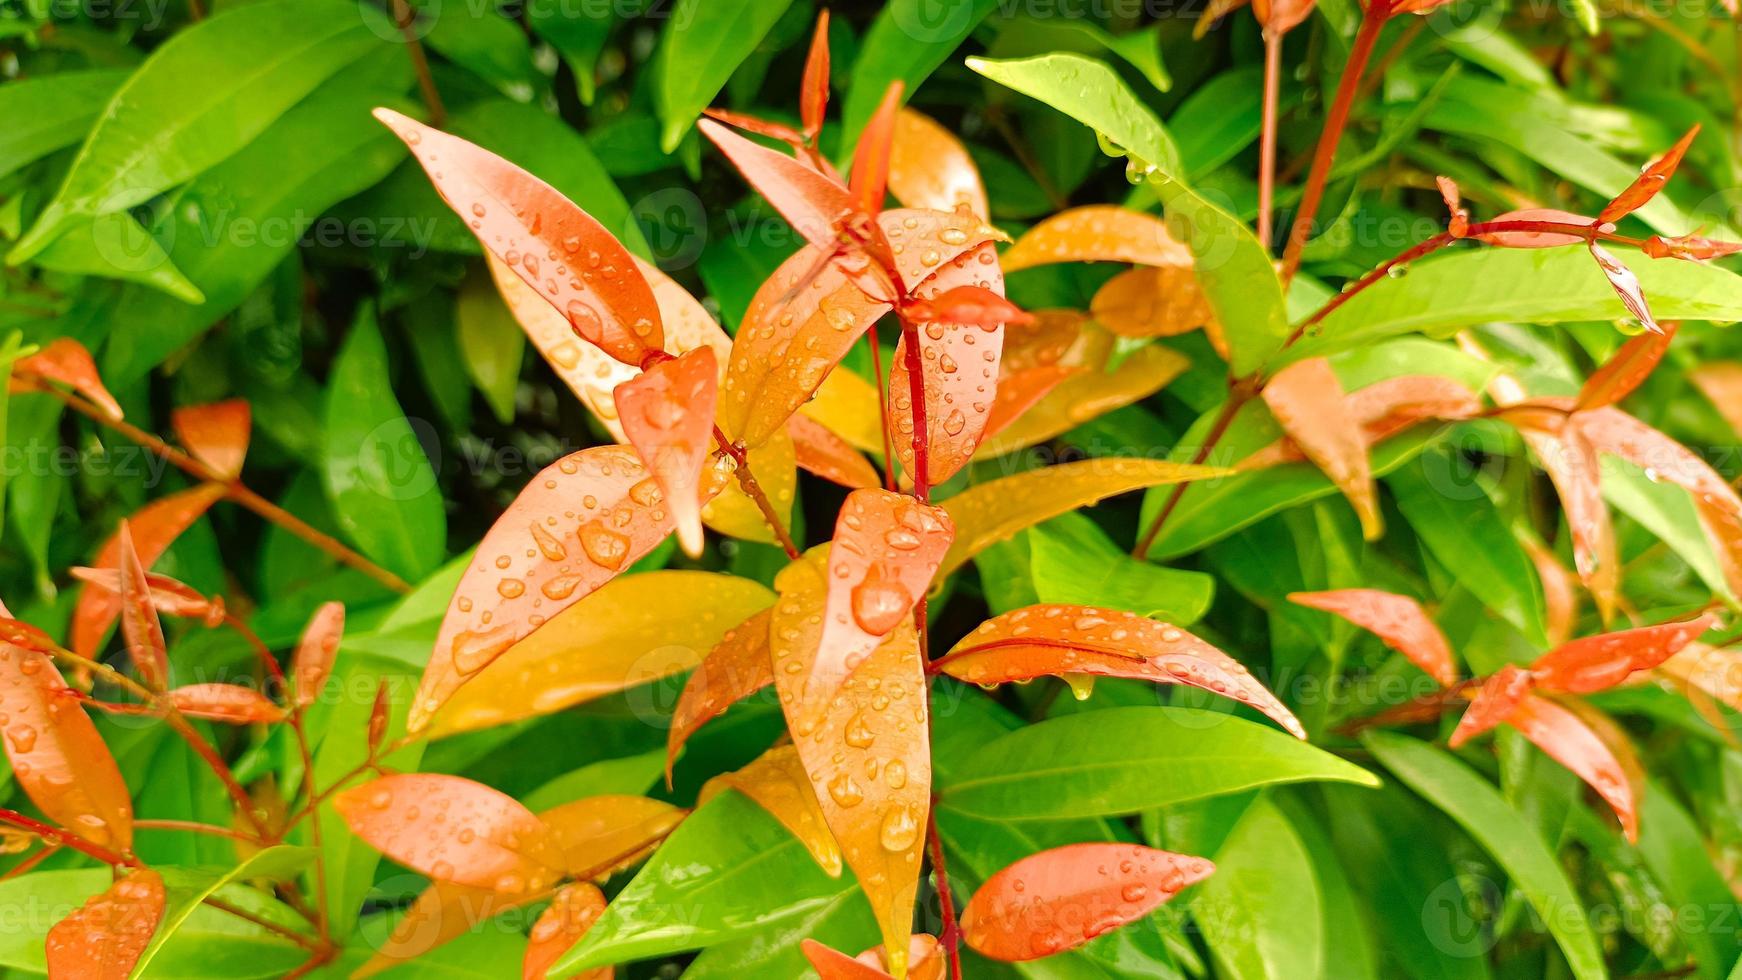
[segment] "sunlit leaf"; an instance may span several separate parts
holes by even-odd
[[[793,443],[796,463],[801,469],[850,489],[858,489],[880,486],[880,478],[873,465],[850,444],[821,423],[801,411],[789,418],[787,427]]]
[[[580,939],[603,912],[606,906],[605,896],[595,885],[579,882],[565,886],[554,895],[550,904],[532,926],[522,968],[522,980],[543,980],[551,966]],[[585,980],[609,980],[612,970],[606,968],[579,974]]]
[[[637,376],[619,385],[614,393],[619,420],[628,439],[657,480],[684,551],[693,557],[700,555],[703,543],[699,496],[709,449],[718,390],[718,366],[713,349],[703,346],[671,360],[661,360]]]
[[[1532,681],[1531,672],[1508,663],[1484,681],[1450,737],[1449,743],[1454,749],[1507,721],[1530,692]]]
[[[1100,288],[1091,300],[1090,311],[1098,323],[1117,335],[1136,338],[1174,336],[1198,329],[1214,322],[1214,313],[1190,266],[1172,265],[1137,268],[1120,273]]]
[[[219,479],[234,479],[240,476],[249,445],[251,430],[251,409],[248,400],[239,398],[214,403],[178,408],[171,413],[171,425],[181,443],[193,456],[212,470]]]
[[[976,484],[944,502],[943,507],[955,524],[956,539],[939,568],[939,576],[945,576],[986,548],[1030,526],[1109,497],[1139,489],[1225,475],[1226,470],[1148,459],[1108,457],[1082,460],[1029,471]]]
[[[723,713],[732,704],[773,684],[769,632],[773,609],[769,608],[751,616],[726,632],[691,674],[673,710],[668,735],[666,769],[668,783],[679,751],[690,736],[704,724]]]
[[[1085,843],[1050,849],[1023,859],[990,876],[962,910],[963,939],[976,951],[996,960],[1015,962],[1037,959],[1079,946],[1108,931],[1138,919],[1215,871],[1213,863],[1205,859],[1125,843]]]
[[[890,193],[905,206],[950,212],[964,206],[971,214],[985,216],[990,213],[986,192],[978,168],[957,136],[928,116],[910,108],[904,108],[897,114],[889,171],[888,184]]]
[[[126,980],[145,951],[164,916],[166,897],[162,876],[149,869],[137,869],[114,883],[109,889],[94,897],[49,929],[46,942],[47,971],[53,976],[73,980]]]
[[[1284,431],[1348,499],[1361,519],[1364,536],[1373,541],[1383,534],[1383,526],[1362,428],[1345,401],[1342,388],[1327,359],[1316,358],[1293,363],[1276,374],[1263,389],[1263,399]]]
[[[460,777],[435,774],[388,775],[347,789],[334,796],[333,804],[351,831],[387,856],[438,881],[486,888],[510,896],[540,892],[560,877],[565,861],[552,833],[531,812],[510,797],[484,785]]]
[[[318,699],[332,670],[344,629],[345,611],[343,604],[336,602],[328,602],[319,607],[309,621],[302,634],[292,660],[290,673],[297,707],[306,708]]]
[[[1402,654],[1445,687],[1456,683],[1458,672],[1449,643],[1427,612],[1413,598],[1372,589],[1346,589],[1333,591],[1289,594],[1289,601],[1337,615],[1375,634],[1390,648]]]
[[[611,446],[590,448],[567,456],[538,473],[483,538],[449,605],[411,711],[409,729],[415,732],[426,727],[435,711],[467,680],[556,615],[607,582],[657,545],[671,531],[672,519],[658,484],[629,448]],[[708,490],[718,492],[717,479]]]
[[[1038,676],[1075,674],[1132,678],[1196,687],[1243,702],[1270,717],[1296,737],[1306,738],[1305,730],[1291,712],[1237,661],[1212,645],[1173,625],[1127,612],[1083,606],[1050,604],[1021,608],[982,623],[936,664],[936,669],[967,682],[984,685],[1028,680]]]
[[[604,227],[554,188],[497,155],[383,107],[374,114],[408,145],[445,200],[476,234],[481,244],[565,315],[575,333],[625,363],[639,365],[649,351],[663,348],[659,310],[647,282],[637,273],[633,257]]]
[[[14,362],[11,368],[15,379],[28,378],[41,382],[51,382],[67,386],[86,399],[111,418],[121,418],[123,413],[120,406],[104,385],[89,350],[76,340],[62,337],[51,341],[35,353]]]
[[[1098,261],[1121,262],[1150,266],[1192,267],[1191,251],[1175,238],[1164,221],[1154,215],[1112,205],[1089,205],[1060,212],[1036,224],[1000,257],[1006,272],[1054,263]]]
[[[1652,314],[1638,278],[1624,262],[1593,240],[1588,246],[1591,253],[1626,309],[1647,330],[1655,333],[1663,331]]]
[[[1529,740],[1588,784],[1613,808],[1629,841],[1637,842],[1639,832],[1636,800],[1624,768],[1600,738],[1571,711],[1547,699],[1526,695],[1505,720]]]
[[[119,571],[121,632],[134,667],[147,687],[160,691],[168,685],[169,669],[166,642],[156,608],[152,601],[144,567],[135,548],[128,522],[123,521],[117,532],[118,547],[115,566]]]
[[[1646,166],[1634,182],[1617,195],[1602,209],[1597,218],[1598,223],[1617,221],[1648,203],[1660,192],[1674,174],[1701,128],[1697,122],[1664,154]]]
[[[131,798],[113,756],[48,656],[38,651],[0,643],[0,711],[6,715],[5,737],[1,740],[16,783],[47,818],[96,844],[125,852],[131,848],[133,817]]]
[[[721,774],[708,781],[697,798],[698,807],[726,789],[736,790],[754,801],[778,820],[802,842],[821,868],[832,877],[839,877],[843,868],[840,848],[824,819],[824,815],[796,748],[788,745],[773,748],[748,765],[734,772]]]
[[[1531,666],[1537,685],[1545,689],[1585,694],[1607,689],[1624,681],[1633,673],[1657,667],[1708,630],[1716,626],[1716,619],[1707,613],[1694,619],[1595,635],[1570,641],[1544,655]]]
[[[765,587],[748,579],[701,571],[659,570],[618,579],[550,615],[550,620],[468,677],[430,722],[431,733],[441,736],[535,717],[692,669],[729,629],[770,604],[772,597]],[[683,596],[683,615],[673,615],[672,596]]]
[[[174,688],[167,692],[168,699],[182,714],[207,720],[238,725],[275,722],[284,719],[285,711],[256,689],[233,684],[217,683],[205,683]]]

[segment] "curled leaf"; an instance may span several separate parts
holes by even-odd
[[[1277,373],[1263,388],[1263,399],[1284,431],[1348,499],[1360,518],[1364,535],[1369,540],[1376,540],[1384,531],[1362,429],[1344,399],[1343,390],[1327,360],[1313,357],[1292,363]]]
[[[1604,690],[1621,683],[1634,673],[1655,668],[1717,624],[1716,618],[1707,613],[1693,619],[1596,635],[1571,641],[1543,655],[1531,667],[1537,686],[1547,690],[1586,694]]]
[[[698,797],[698,806],[727,789],[737,790],[770,813],[803,844],[820,867],[832,877],[839,877],[842,870],[842,859],[839,846],[824,820],[824,816],[796,748],[787,744],[772,748],[750,764],[734,772],[719,775],[707,781]]]
[[[766,609],[745,620],[727,632],[692,672],[674,708],[668,732],[666,775],[669,784],[676,759],[683,745],[702,725],[723,713],[732,704],[773,684],[768,631],[773,609]]]
[[[1126,843],[1082,843],[1055,848],[1021,859],[988,878],[963,909],[961,923],[964,941],[974,950],[997,961],[1019,962],[1037,959],[1080,946],[1106,932],[1144,916],[1186,888],[1207,878],[1215,869],[1209,860]]]
[[[304,630],[292,659],[291,671],[296,706],[306,708],[318,699],[332,671],[344,629],[345,609],[340,602],[327,602],[317,609]]]
[[[1532,685],[1531,672],[1509,663],[1484,680],[1475,697],[1461,718],[1449,741],[1452,748],[1458,748],[1470,740],[1496,727],[1509,719],[1522,701],[1529,695]]]
[[[1643,252],[1653,258],[1674,258],[1690,261],[1704,261],[1742,252],[1742,243],[1716,240],[1692,234],[1665,239],[1658,235],[1649,236],[1640,247]]]
[[[1124,611],[1063,604],[1044,604],[1017,609],[982,623],[937,663],[934,668],[966,682],[985,685],[1028,680],[1038,676],[1080,674],[1129,678],[1196,687],[1249,704],[1301,739],[1307,736],[1299,720],[1239,662],[1200,638],[1169,624]]]
[[[974,215],[985,216],[990,214],[986,191],[978,169],[965,147],[955,134],[928,116],[909,108],[902,108],[896,117],[888,181],[889,192],[906,207],[951,211],[963,208]]]
[[[75,340],[63,337],[55,339],[36,352],[15,362],[12,366],[13,376],[18,379],[29,379],[39,382],[51,382],[67,386],[90,402],[110,418],[120,419],[123,414],[119,404],[103,383],[89,350]]]
[[[209,404],[178,408],[171,413],[171,425],[181,443],[193,456],[212,470],[218,478],[234,480],[240,477],[250,441],[251,429],[251,409],[247,400],[238,398]]]
[[[1445,687],[1457,682],[1457,669],[1450,646],[1441,630],[1417,601],[1409,597],[1371,589],[1346,589],[1320,592],[1298,592],[1287,595],[1291,602],[1337,615],[1375,634],[1390,648],[1402,654]]]
[[[1065,262],[1098,261],[1125,262],[1139,265],[1192,267],[1190,248],[1176,239],[1159,217],[1113,205],[1093,205],[1064,210],[1036,224],[1000,257],[1005,272],[1043,265]]]
[[[624,433],[660,486],[683,549],[693,557],[700,556],[703,543],[699,495],[711,439],[718,388],[718,368],[713,349],[703,346],[670,360],[662,360],[617,387],[614,398]]]
[[[16,783],[46,817],[92,843],[126,853],[132,847],[133,811],[128,789],[109,749],[48,656],[36,650],[0,642],[0,712],[7,716],[1,740]]]
[[[552,834],[538,818],[512,798],[480,783],[454,776],[434,774],[396,774],[346,789],[333,797],[333,804],[352,832],[389,857],[433,879],[492,890],[505,895],[524,895],[544,890],[561,875],[565,860]]]
[[[1448,231],[1454,238],[1466,237],[1469,224],[1469,211],[1462,207],[1460,189],[1454,180],[1444,176],[1435,176],[1436,183],[1449,214]]]
[[[1621,260],[1593,240],[1589,245],[1589,249],[1611,286],[1629,313],[1650,332],[1660,333],[1664,330],[1654,319],[1637,277]]]
[[[1672,177],[1701,128],[1696,122],[1667,152],[1646,166],[1634,181],[1603,208],[1597,219],[1599,223],[1616,221],[1645,205],[1657,195]]]
[[[51,976],[73,980],[126,980],[150,944],[163,917],[167,898],[162,877],[150,869],[138,869],[124,876],[50,928],[46,938],[46,967]]]
[[[167,692],[168,700],[184,715],[229,724],[271,723],[282,720],[286,715],[283,709],[257,690],[239,685],[220,683],[205,683],[175,688]]]
[[[583,937],[589,928],[606,911],[606,898],[597,886],[582,881],[562,887],[552,899],[550,904],[534,923],[529,934],[529,941],[523,957],[522,980],[543,980],[552,966]],[[582,980],[599,980],[610,976],[611,968],[601,968],[581,973]]]
[[[168,685],[169,671],[166,642],[146,578],[146,573],[135,547],[127,522],[123,521],[119,527],[117,561],[121,608],[120,613],[122,634],[130,657],[144,684],[153,690],[161,691]]]
[[[154,564],[175,540],[228,491],[221,484],[207,483],[154,500],[126,519],[140,564],[147,568]],[[87,587],[81,591],[73,612],[69,643],[73,651],[88,658],[96,654],[105,634],[121,610],[120,594],[104,589]],[[119,568],[120,541],[118,533],[105,541],[91,564],[99,568]]]
[[[1555,702],[1527,694],[1506,721],[1552,758],[1577,775],[1595,790],[1615,812],[1630,843],[1637,843],[1639,831],[1636,798],[1625,768],[1599,736],[1573,713]]]
[[[552,187],[501,157],[386,108],[377,108],[374,115],[405,141],[444,199],[468,225],[485,249],[502,261],[566,317],[575,333],[625,363],[639,365],[650,351],[662,350],[663,340],[659,311],[648,283],[637,273],[634,258],[602,225]]]

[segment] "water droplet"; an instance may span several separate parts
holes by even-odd
[[[886,634],[898,624],[912,606],[914,598],[899,580],[885,576],[881,564],[872,566],[865,579],[853,587],[850,594],[852,616],[859,626],[871,634],[880,636]]]
[[[898,805],[890,810],[884,817],[880,829],[880,842],[884,849],[891,852],[902,852],[914,845],[919,835],[919,823],[912,810],[904,805]]]
[[[611,530],[595,519],[581,526],[579,536],[583,549],[591,560],[597,564],[611,570],[620,569],[626,560],[629,548],[629,539],[621,534]]]
[[[845,773],[838,773],[827,785],[827,790],[832,800],[841,807],[853,807],[863,801],[863,792],[851,777]]]

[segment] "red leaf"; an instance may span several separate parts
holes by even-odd
[[[966,904],[961,919],[964,940],[972,949],[993,959],[1009,962],[1033,960],[1074,948],[1120,926],[1141,918],[1185,889],[1211,875],[1215,865],[1205,859],[1124,843],[1084,843],[1055,848],[1024,858],[992,875]]]
[[[532,926],[523,959],[522,980],[542,980],[562,955],[576,944],[606,909],[606,898],[597,886],[579,881],[562,888]],[[597,980],[610,976],[611,968],[607,967],[583,972],[579,976],[584,980]]]
[[[831,255],[839,246],[837,223],[853,210],[852,199],[845,187],[792,157],[752,142],[710,119],[698,120],[698,127],[728,158],[754,188],[811,244]]]
[[[949,212],[964,208],[972,214],[984,217],[989,214],[986,190],[977,166],[959,137],[933,119],[910,108],[902,108],[896,116],[888,182],[889,192],[905,206]]]
[[[1619,402],[1636,389],[1651,374],[1667,351],[1680,324],[1671,322],[1659,333],[1644,333],[1631,338],[1587,379],[1579,394],[1575,411],[1608,406]]]
[[[730,126],[791,146],[796,151],[803,150],[806,136],[786,124],[723,108],[712,107],[704,110],[706,116]]]
[[[48,656],[20,646],[0,644],[0,712],[6,716],[1,742],[18,784],[46,817],[95,844],[124,852],[131,850],[133,813],[128,789],[107,746]]]
[[[770,661],[769,626],[773,613],[772,608],[757,614],[729,631],[692,672],[673,710],[668,736],[666,771],[668,785],[679,751],[690,736],[704,724],[721,714],[734,703],[772,684],[774,680]]]
[[[284,710],[257,690],[237,685],[218,683],[206,683],[175,688],[168,692],[168,698],[182,714],[212,721],[233,724],[270,723],[282,720],[285,716]]]
[[[168,685],[169,671],[166,643],[159,618],[152,601],[145,570],[135,549],[127,521],[122,521],[119,528],[117,563],[121,606],[120,613],[122,634],[131,659],[144,684],[155,691],[161,691]]]
[[[1585,240],[1582,236],[1564,233],[1532,231],[1495,231],[1475,235],[1477,239],[1495,246],[1515,248],[1543,248],[1576,244]],[[1546,222],[1583,225],[1591,225],[1595,223],[1590,217],[1556,209],[1542,208],[1527,208],[1498,215],[1491,221]]]
[[[1630,843],[1638,843],[1638,819],[1634,792],[1623,765],[1592,729],[1566,708],[1541,697],[1527,695],[1506,720],[1529,740],[1592,787],[1614,810]]]
[[[819,14],[803,73],[800,96],[801,117],[805,138],[813,143],[822,130],[829,96],[830,69],[829,28],[829,11],[825,8]]]
[[[1548,690],[1587,694],[1607,689],[1620,683],[1633,673],[1656,667],[1718,623],[1712,615],[1706,614],[1690,620],[1601,634],[1570,641],[1542,656],[1531,666],[1537,685]]]
[[[486,534],[451,601],[409,716],[408,729],[415,733],[428,725],[431,716],[461,684],[556,614],[609,581],[658,544],[671,530],[672,518],[657,480],[649,475],[631,448],[605,445],[568,455],[536,476]],[[719,470],[710,470],[708,496],[720,489]]]
[[[1524,698],[1528,696],[1532,686],[1532,672],[1509,663],[1485,680],[1448,741],[1452,748],[1459,748],[1468,741],[1507,721]]]
[[[718,364],[712,347],[700,347],[673,359],[662,360],[615,388],[615,402],[625,434],[661,488],[683,549],[692,557],[700,557],[703,541],[699,496],[711,440],[718,390]]]
[[[908,319],[951,326],[971,326],[990,329],[1012,323],[1031,323],[1034,318],[999,293],[978,284],[954,286],[929,299],[916,299],[902,304],[901,313]]]
[[[1695,123],[1670,150],[1647,166],[1634,181],[1603,208],[1596,219],[1601,223],[1616,221],[1642,207],[1658,194],[1673,175],[1700,130],[1700,124]]]
[[[221,597],[206,597],[184,583],[164,575],[147,572],[145,578],[151,602],[159,614],[180,618],[201,619],[209,628],[222,624],[225,614],[225,604]],[[116,596],[121,594],[121,571],[117,568],[97,568],[76,566],[68,570],[72,577]]]
[[[973,684],[998,684],[1050,675],[1084,674],[1149,680],[1159,683],[1192,686],[1241,701],[1263,713],[1299,738],[1307,737],[1299,720],[1236,660],[1197,637],[1174,626],[1128,612],[1073,605],[1047,604],[1017,609],[984,622],[934,665],[935,669]]]
[[[1629,313],[1649,331],[1656,333],[1664,332],[1651,313],[1637,277],[1623,262],[1593,240],[1589,245],[1589,249],[1607,279]]]
[[[243,398],[176,409],[171,413],[171,425],[181,443],[193,456],[212,470],[218,478],[232,480],[240,477],[250,441],[251,411],[249,403]]]
[[[861,214],[874,215],[882,211],[889,177],[891,148],[894,132],[896,114],[903,100],[904,84],[898,80],[890,84],[877,109],[860,134],[850,175],[849,193]]]
[[[1326,358],[1312,358],[1292,363],[1273,376],[1263,388],[1263,398],[1282,429],[1346,496],[1360,518],[1365,538],[1375,540],[1383,534],[1383,526],[1362,430],[1345,401],[1343,390]]]
[[[790,417],[787,424],[788,432],[793,440],[797,465],[808,472],[850,489],[872,488],[880,485],[879,475],[871,463],[850,444],[832,430],[800,412]]]
[[[601,224],[549,185],[495,154],[388,109],[377,108],[374,115],[406,142],[446,202],[466,221],[483,246],[512,269],[566,317],[577,334],[625,363],[640,365],[649,352],[661,349],[663,341],[659,310],[649,285],[637,272],[633,257]]]
[[[480,783],[454,776],[434,774],[389,775],[338,793],[332,803],[353,833],[390,858],[436,880],[487,888],[507,896],[542,891],[562,875],[565,861],[561,849],[541,820],[512,798]]]
[[[1696,233],[1667,239],[1654,235],[1647,238],[1641,247],[1643,252],[1653,258],[1675,258],[1692,261],[1702,261],[1742,252],[1742,243],[1729,242],[1700,237]]]
[[[327,602],[317,609],[304,630],[292,660],[292,677],[297,708],[307,708],[318,699],[332,671],[344,628],[345,608],[340,602]]]
[[[13,364],[13,375],[45,382],[64,384],[89,401],[110,417],[118,419],[123,416],[121,407],[103,383],[90,352],[82,344],[70,338],[60,338],[50,342],[34,354],[20,359]]]
[[[1444,687],[1456,683],[1458,673],[1449,644],[1444,635],[1419,603],[1410,597],[1369,589],[1346,589],[1320,592],[1299,592],[1289,594],[1288,599],[1297,604],[1335,614],[1375,634],[1390,648],[1402,654]]]
[[[207,483],[153,501],[129,517],[128,522],[140,563],[148,569],[180,535],[228,492],[221,484]],[[103,589],[88,587],[82,590],[74,609],[70,631],[70,643],[72,651],[88,658],[96,654],[105,634],[120,612],[121,602],[119,595]],[[117,568],[119,564],[119,536],[115,535],[106,540],[91,563],[97,568]]]
[[[114,883],[107,891],[93,897],[49,929],[46,939],[46,966],[49,975],[60,980],[126,980],[149,945],[164,915],[166,900],[165,886],[158,872],[139,868]]]

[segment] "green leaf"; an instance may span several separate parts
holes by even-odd
[[[345,66],[382,42],[350,6],[328,0],[267,0],[233,7],[169,37],[115,94],[90,132],[56,196],[7,259],[15,264],[31,257],[82,218],[115,212],[142,202],[196,176],[238,152],[292,106]]]
[[[660,777],[666,759],[663,748],[636,755],[598,761],[574,770],[544,784],[521,799],[529,809],[538,812],[590,796],[619,794],[636,795],[645,793]]]
[[[1463,329],[1494,321],[1549,323],[1620,319],[1628,315],[1589,253],[1582,248],[1521,249],[1461,246],[1412,264],[1403,277],[1382,279],[1331,313],[1280,359],[1287,362],[1349,350],[1400,334],[1418,332],[1445,338]],[[1634,251],[1617,252],[1636,274],[1656,316],[1662,320],[1702,320],[1726,323],[1742,319],[1742,277],[1716,266],[1675,260],[1652,260]]]
[[[853,64],[842,113],[840,145],[844,150],[853,146],[892,82],[903,81],[908,98],[960,46],[977,25],[998,6],[998,0],[953,0],[944,4],[931,0],[890,0],[878,13]]]
[[[1276,783],[1328,780],[1378,785],[1373,776],[1358,767],[1265,725],[1236,718],[1219,711],[1174,707],[1127,707],[1085,712],[1044,721],[1002,736],[974,752],[940,791],[939,804],[970,815],[1002,820],[1027,820],[1101,816],[1135,812]]]
[[[1734,604],[1737,600],[1702,524],[1691,497],[1685,489],[1665,481],[1654,481],[1639,467],[1617,457],[1605,455],[1599,458],[1600,470],[1599,483],[1604,499],[1617,510],[1638,522],[1686,563],[1715,594]]]
[[[338,354],[328,385],[325,440],[325,480],[333,511],[344,531],[367,555],[408,580],[416,581],[435,568],[445,555],[446,524],[443,500],[434,472],[415,431],[394,398],[387,360],[387,351],[371,310],[364,306]]]
[[[525,33],[516,22],[491,10],[472,11],[471,16],[441,15],[439,11],[429,18],[430,29],[423,39],[426,44],[453,62],[466,68],[507,97],[518,102],[530,102],[540,81]],[[393,31],[391,22],[383,15],[377,22]],[[376,8],[365,6],[362,10],[374,13]],[[550,4],[533,4],[529,7],[544,7]]]
[[[843,892],[858,892],[849,873],[832,880],[816,864],[800,842],[757,805],[734,791],[720,794],[685,820],[615,898],[582,940],[552,969],[552,976],[564,976],[577,970],[716,945],[780,924],[814,916],[839,903]]]
[[[62,72],[13,80],[0,87],[0,117],[9,121],[0,136],[0,177],[7,176],[33,161],[78,142],[84,137],[103,105],[128,76],[126,71],[101,69],[97,70]]]
[[[799,916],[781,921],[738,939],[711,945],[700,953],[683,972],[683,980],[739,980],[746,977],[803,977],[810,968],[801,946],[803,940],[812,939],[839,950],[861,950],[879,944],[877,925],[858,889],[846,888],[827,901]]]
[[[655,99],[663,125],[661,144],[665,152],[672,153],[701,113],[725,86],[733,71],[750,55],[790,5],[791,0],[759,0],[753,3],[719,2],[715,0],[680,0],[663,35],[657,59]]]
[[[1363,735],[1363,742],[1402,782],[1445,812],[1490,853],[1543,920],[1560,947],[1574,976],[1582,980],[1606,980],[1608,975],[1601,952],[1576,890],[1534,828],[1485,780],[1451,754],[1415,739],[1389,732],[1372,731]]]
[[[1074,511],[1031,529],[1026,535],[1030,551],[1030,568],[1036,594],[1040,602],[1105,606],[1154,617],[1182,626],[1196,622],[1208,609],[1215,590],[1215,578],[1204,573],[1170,568],[1136,560],[1114,544],[1089,517]]]
[[[1678,908],[1703,910],[1710,916],[1735,915],[1742,911],[1707,851],[1704,835],[1692,816],[1679,805],[1671,788],[1656,780],[1649,780],[1640,795],[1640,837],[1637,848],[1650,872]],[[1702,977],[1723,978],[1726,965],[1742,953],[1742,939],[1735,930],[1709,929],[1709,920],[1697,920],[1686,923],[1677,922],[1675,932],[1695,955]]]
[[[1095,130],[1109,154],[1129,157],[1128,173],[1146,176],[1165,207],[1170,229],[1193,250],[1196,274],[1218,318],[1232,352],[1231,370],[1241,377],[1258,369],[1278,350],[1289,333],[1283,292],[1270,257],[1242,220],[1185,185],[1179,151],[1163,126],[1104,62],[1071,54],[1056,54],[1009,62],[970,57],[967,66],[995,81],[1049,105]]]
[[[154,936],[134,967],[134,976],[143,975],[204,900],[229,884],[254,878],[287,879],[309,864],[315,852],[308,848],[280,845],[259,852],[229,871],[214,875],[178,868],[161,869],[166,888],[166,910]]]
[[[624,19],[639,15],[645,7],[658,0],[624,0],[620,4],[606,5],[582,4],[578,9],[555,3],[530,3],[525,8],[526,20],[533,31],[552,46],[568,65],[575,77],[578,94],[583,104],[591,106],[595,97],[597,63],[616,21],[615,10],[620,10]]]
[[[1218,975],[1234,980],[1303,980],[1324,976],[1324,900],[1314,874],[1311,856],[1283,812],[1262,796],[1247,809],[1214,857],[1215,871],[1198,889],[1191,901],[1192,912],[1220,969]]]
[[[33,265],[62,272],[132,281],[149,286],[185,303],[198,305],[205,301],[204,295],[173,262],[158,240],[129,213],[124,211],[99,216],[73,226],[30,260]]]
[[[1034,54],[1065,51],[1086,54],[1101,50],[1114,54],[1136,69],[1159,91],[1167,92],[1173,83],[1162,60],[1159,24],[1115,35],[1091,21],[1030,16],[1004,20],[991,54],[999,58],[1021,57]]]
[[[465,368],[500,422],[507,424],[514,419],[515,400],[527,337],[506,305],[488,273],[476,268],[460,288],[456,304],[456,314],[458,345]]]

